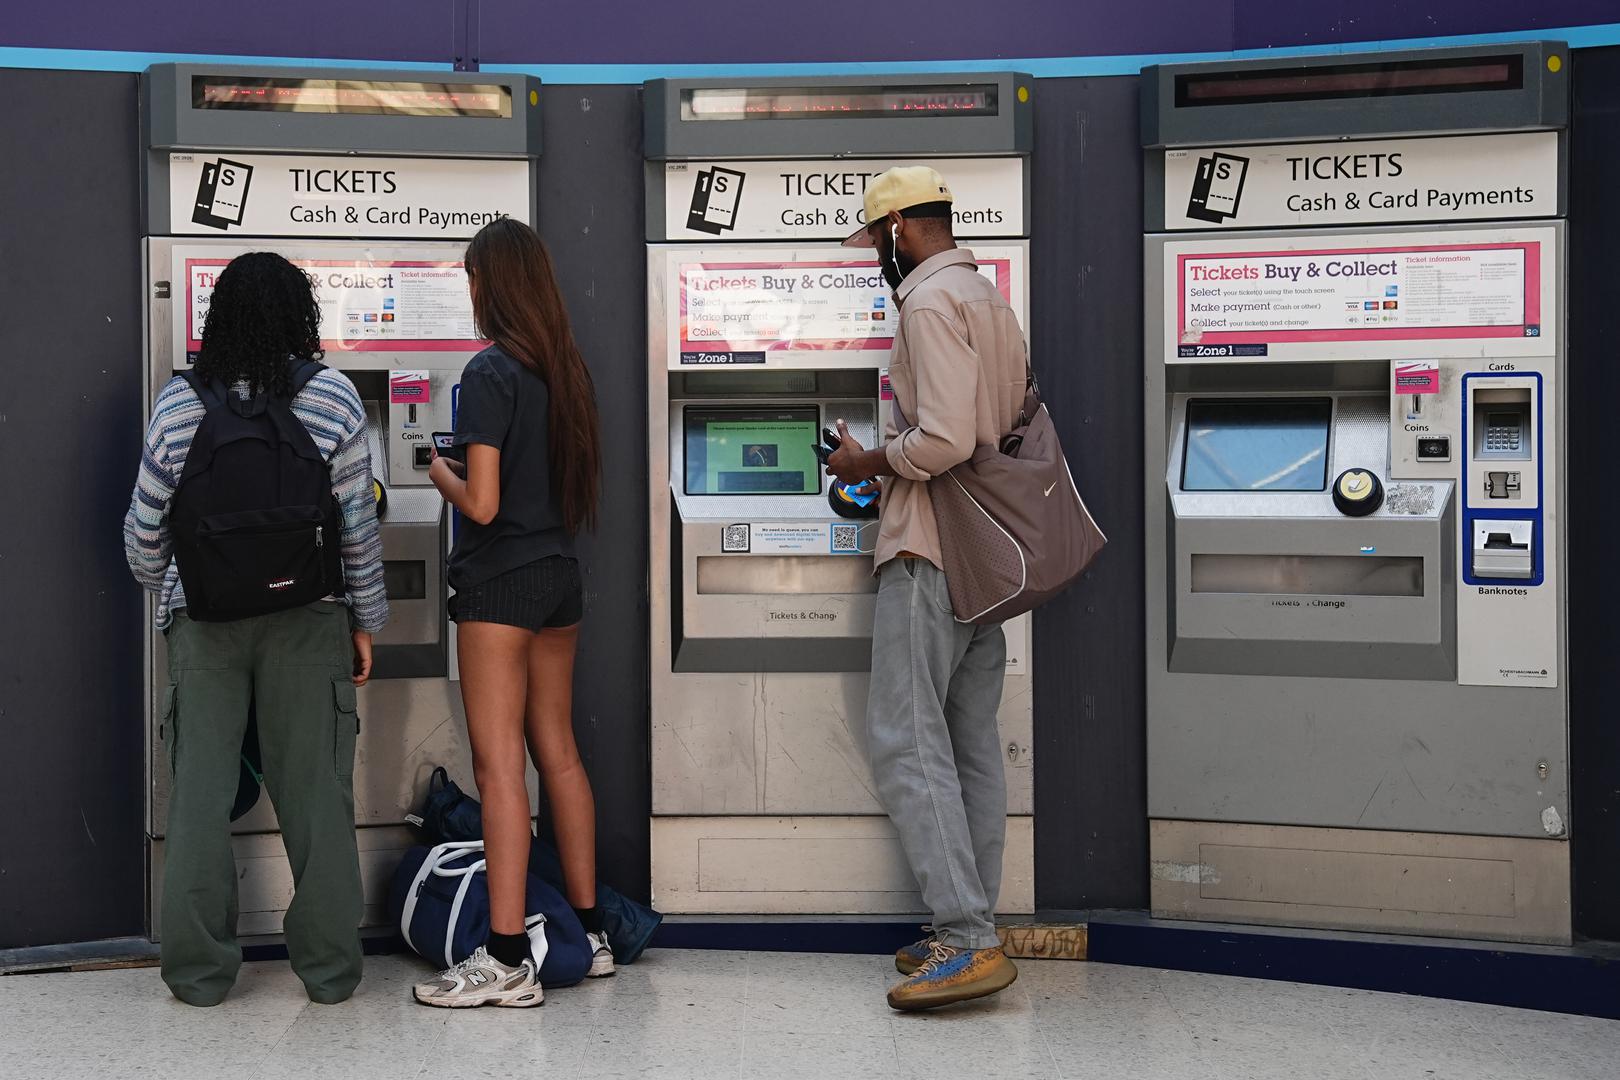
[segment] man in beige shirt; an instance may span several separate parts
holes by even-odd
[[[868,750],[877,787],[933,919],[931,936],[898,952],[895,965],[908,978],[888,993],[895,1009],[922,1009],[997,993],[1016,979],[1016,970],[1000,948],[993,915],[1000,883],[1005,830],[1006,794],[997,718],[1006,662],[1002,628],[959,623],[952,613],[928,481],[967,460],[979,445],[994,445],[1013,428],[1026,393],[1026,343],[1009,304],[952,235],[951,194],[940,174],[927,167],[899,167],[878,176],[865,192],[865,226],[846,241],[847,246],[874,246],[900,310],[888,375],[895,398],[883,448],[860,448],[839,419],[840,448],[828,459],[828,471],[846,483],[882,483],[881,518],[874,559],[879,577],[867,722]]]

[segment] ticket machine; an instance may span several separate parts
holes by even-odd
[[[382,922],[391,869],[410,840],[404,817],[419,805],[432,767],[443,763],[470,777],[447,601],[445,558],[454,523],[427,477],[432,431],[452,429],[460,371],[479,348],[462,261],[467,238],[497,216],[535,220],[535,171],[539,149],[538,84],[523,76],[159,65],[146,72],[142,89],[145,154],[148,405],[173,375],[194,362],[214,281],[233,257],[251,250],[275,250],[309,273],[321,307],[324,362],[348,375],[365,401],[391,618],[374,643],[374,679],[361,690],[355,776],[356,820],[369,923]],[[268,798],[233,824],[240,875],[241,934],[276,933],[291,895],[291,882]],[[157,928],[170,778],[163,751],[166,661],[161,634],[150,636],[148,713],[151,929]]]
[[[1155,915],[1552,943],[1570,940],[1563,419],[1567,50],[1558,42],[1371,55],[1156,67],[1144,72],[1147,608],[1149,802]]]
[[[993,75],[857,80],[662,80],[646,85],[649,442],[652,656],[653,890],[662,911],[719,913],[896,913],[922,910],[916,888],[873,787],[863,749],[875,583],[871,556],[878,526],[832,494],[811,446],[841,417],[864,446],[876,445],[892,406],[885,371],[898,312],[872,256],[836,245],[859,224],[864,184],[893,164],[925,162],[939,169],[955,191],[956,232],[1027,324],[1028,157],[1032,123],[1027,76]],[[1008,672],[1001,712],[1011,815],[1002,910],[1033,910],[1031,702],[1027,623],[1008,623]]]

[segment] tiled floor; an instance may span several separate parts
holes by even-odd
[[[997,1000],[926,1015],[892,1015],[881,996],[893,973],[883,957],[655,951],[614,979],[551,993],[544,1009],[453,1012],[414,1006],[407,989],[425,968],[407,957],[372,958],[359,995],[339,1007],[310,1006],[285,963],[249,965],[225,1006],[197,1011],[171,1000],[153,969],[0,978],[0,1078],[97,1078],[362,1080],[659,1077],[860,1080],[864,1078],[1080,1078],[1102,1080],[1204,1080],[1275,1077],[1283,1080],[1613,1080],[1620,1075],[1620,1022],[1334,989],[1069,962],[1020,963],[1021,979]]]

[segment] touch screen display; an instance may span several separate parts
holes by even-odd
[[[1328,449],[1332,399],[1240,399],[1214,398],[1187,401],[1187,436],[1182,469],[1182,491],[1322,491],[1327,487]]]
[[[687,407],[684,412],[685,452],[685,492],[691,495],[818,494],[821,468],[812,446],[819,441],[819,410],[815,407]]]

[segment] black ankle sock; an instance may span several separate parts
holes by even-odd
[[[593,906],[589,908],[574,908],[576,914],[587,933],[602,933],[602,918],[600,906]]]
[[[516,967],[531,956],[529,939],[526,933],[510,935],[496,933],[491,930],[485,947],[492,958],[509,967]]]

